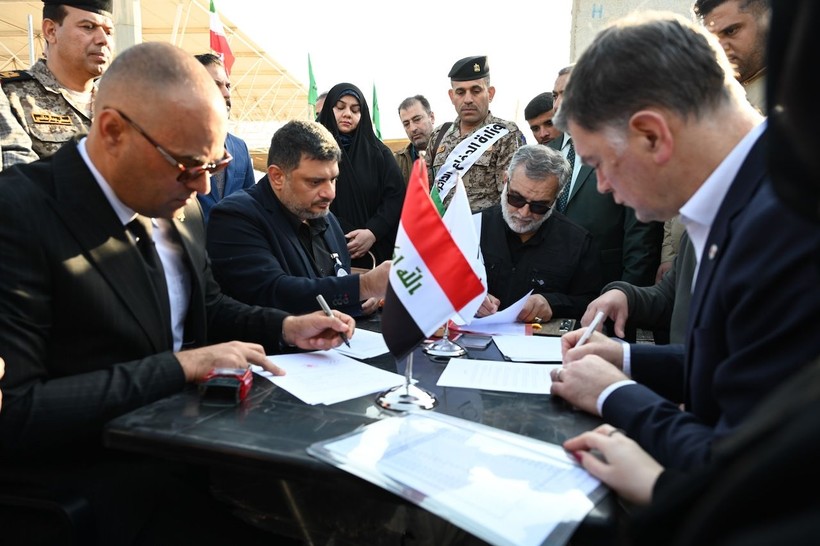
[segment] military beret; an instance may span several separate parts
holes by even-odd
[[[451,69],[448,75],[452,81],[468,81],[480,79],[489,75],[489,66],[486,56],[470,56],[462,59],[456,62]]]
[[[64,5],[83,10],[92,12],[111,17],[113,13],[112,9],[113,5],[113,0],[43,0],[45,5]]]

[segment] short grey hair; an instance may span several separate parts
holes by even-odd
[[[569,120],[588,131],[599,131],[606,128],[624,129],[634,113],[648,107],[659,107],[675,112],[683,117],[705,118],[722,105],[732,100],[745,100],[743,90],[735,80],[734,71],[715,37],[699,25],[673,13],[646,12],[621,19],[601,31],[575,64],[554,122],[562,131],[566,131]]]
[[[553,176],[557,177],[559,185],[559,192],[563,190],[570,178],[572,172],[569,163],[560,152],[552,148],[540,144],[536,145],[525,145],[518,148],[513,155],[507,170],[507,174],[510,179],[517,168],[523,166],[526,177],[532,180],[542,181]]]

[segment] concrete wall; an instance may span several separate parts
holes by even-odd
[[[691,7],[695,0],[573,0],[570,57],[574,62],[591,42],[597,32],[610,22],[637,10],[659,10],[672,11],[688,17],[693,17]]]

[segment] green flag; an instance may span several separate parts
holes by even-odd
[[[375,82],[373,85],[372,116],[372,120],[375,134],[376,134],[377,138],[382,139],[380,127],[380,116],[377,96]]]
[[[315,106],[317,102],[318,96],[318,91],[316,83],[313,72],[310,54],[308,54],[309,81],[308,100],[311,110],[312,119],[316,119],[316,113]]]

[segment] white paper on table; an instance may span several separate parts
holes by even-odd
[[[491,335],[498,334],[527,336],[526,324],[517,321],[517,318],[532,293],[532,290],[518,301],[494,314],[479,318],[475,318],[468,324],[463,323],[458,316],[453,316],[454,329],[461,331],[466,331]]]
[[[562,362],[561,343],[561,337],[543,336],[529,336],[525,337],[509,336],[493,336],[493,340],[501,353],[510,360],[521,362]]]
[[[315,444],[308,448],[309,453],[405,498],[492,544],[499,545],[534,546],[544,543],[559,545],[566,543],[581,520],[606,493],[606,487],[571,460],[562,447],[434,412],[411,412],[403,416],[382,419],[347,435]]]
[[[456,387],[511,392],[537,394],[550,394],[551,382],[550,371],[561,366],[559,365],[455,358],[449,360],[437,383],[438,386]]]
[[[280,355],[270,355],[265,357],[288,373],[284,376],[274,376],[260,367],[253,365],[251,369],[308,404],[331,404],[355,398],[394,387],[405,383],[404,376],[377,368],[331,351]]]
[[[336,351],[344,355],[355,358],[362,359],[372,358],[390,352],[381,333],[361,329],[357,329],[349,340],[350,348],[343,344],[334,349]]]

